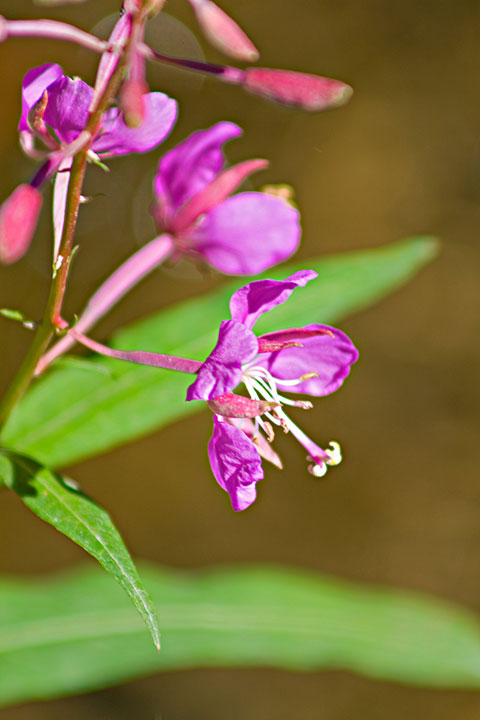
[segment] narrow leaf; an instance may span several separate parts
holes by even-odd
[[[149,433],[188,414],[202,410],[204,403],[186,403],[184,399],[191,376],[104,358],[95,358],[90,362],[112,369],[114,378],[73,368],[55,368],[31,389],[11,417],[2,434],[3,444],[13,449],[35,456],[47,465],[58,466],[89,457]],[[288,302],[263,316],[256,327],[259,332],[269,332],[281,328],[296,327],[314,322],[329,323],[372,304],[406,282],[436,254],[436,243],[430,238],[414,238],[399,243],[371,250],[294,262],[268,272],[268,278],[281,279],[300,269],[310,268],[318,272],[318,278],[292,296]],[[228,317],[228,301],[233,291],[246,283],[244,279],[236,279],[215,292],[166,309],[119,332],[113,339],[112,346],[125,350],[140,350],[167,353],[203,361],[215,343],[220,322]]]
[[[141,570],[153,592],[162,621],[162,654],[155,653],[137,616],[124,597],[106,577],[94,568],[75,572],[47,583],[22,580],[3,580],[0,584],[0,702],[4,704],[94,690],[148,673],[202,667],[267,667],[299,672],[326,669],[350,670],[377,679],[441,688],[480,688],[480,625],[472,613],[460,607],[411,592],[351,584],[313,573],[260,566],[238,569],[211,570],[193,575],[166,569]]]
[[[160,647],[158,622],[152,600],[142,584],[137,571],[120,535],[107,512],[92,500],[77,489],[72,482],[60,477],[30,458],[12,453],[0,451],[0,478],[9,488],[17,493],[28,508],[38,516],[79,545],[96,559],[103,567],[123,587],[150,630],[156,647]]]

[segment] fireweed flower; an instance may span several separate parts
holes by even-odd
[[[221,323],[217,344],[198,371],[196,380],[187,390],[187,400],[205,400],[214,412],[214,431],[207,450],[216,481],[229,493],[234,510],[244,510],[256,499],[256,484],[264,475],[261,463],[261,456],[282,468],[281,461],[260,432],[271,442],[274,438],[274,425],[294,435],[307,451],[308,471],[316,477],[324,476],[329,465],[337,465],[341,460],[340,446],[332,441],[328,449],[319,448],[285,413],[286,405],[309,410],[312,406],[309,401],[287,398],[282,393],[294,391],[313,396],[327,395],[338,389],[349,372],[350,365],[358,359],[358,352],[348,337],[341,331],[325,325],[315,324],[256,336],[251,329],[262,314],[285,302],[296,287],[303,286],[318,275],[313,271],[300,271],[282,281],[264,280],[252,282],[234,293],[230,302],[231,319]],[[251,397],[236,396],[232,391],[241,382]]]
[[[72,154],[91,138],[83,132],[88,120],[94,90],[79,78],[72,79],[64,75],[60,65],[46,64],[29,70],[24,78],[22,88],[22,111],[19,126],[22,147],[29,156],[45,160],[30,183],[30,187],[36,191],[35,200],[42,185],[60,170],[68,174]],[[113,107],[104,113],[100,127],[92,141],[88,156],[93,161],[119,155],[149,151],[163,141],[176,121],[177,103],[159,91],[143,95],[144,111],[144,120],[139,127],[131,128],[124,122],[120,109]],[[34,231],[39,210],[39,202],[30,205],[23,203],[25,211],[25,228],[30,232],[23,231],[21,241],[12,249],[11,237],[16,234],[13,227],[0,228],[0,261],[13,262],[21,257],[27,250]],[[16,220],[21,220],[18,215],[18,190],[6,200],[0,211],[3,217],[13,216],[12,205],[15,204]],[[41,141],[46,150],[38,150],[35,146],[36,138]]]
[[[261,192],[245,192],[228,197],[251,173],[266,166],[266,161],[260,160],[247,161],[224,170],[223,144],[243,132],[238,126],[229,122],[220,122],[208,129],[195,132],[161,158],[154,182],[155,197],[152,212],[159,231],[168,233],[174,241],[178,253],[202,258],[223,273],[241,275],[256,274],[286,259],[297,250],[300,234],[299,215],[296,209],[280,199]]]
[[[190,359],[142,351],[123,351],[107,347],[87,337],[74,326],[66,332],[69,336],[93,351],[115,359],[198,375],[187,391],[186,400],[205,400],[214,414],[214,430],[208,449],[212,470],[219,485],[229,493],[235,511],[246,509],[256,499],[256,483],[264,477],[261,457],[282,468],[282,463],[270,444],[274,438],[274,425],[293,434],[307,451],[308,471],[316,477],[324,476],[328,466],[340,464],[342,458],[339,443],[331,442],[328,449],[321,449],[285,414],[285,405],[308,410],[312,405],[309,401],[286,398],[283,393],[293,391],[314,396],[328,395],[338,389],[349,372],[350,365],[358,359],[358,353],[349,338],[341,331],[325,325],[316,324],[269,333],[257,337],[251,329],[262,314],[285,302],[296,287],[304,286],[318,275],[313,270],[298,271],[283,281],[269,280],[254,281],[235,292],[230,301],[231,319],[221,323],[217,345],[203,363]],[[232,390],[242,382],[250,397],[233,394]]]
[[[22,88],[22,112],[18,131],[44,140],[50,149],[55,145],[59,146],[71,143],[77,138],[86,125],[94,91],[91,87],[79,78],[70,78],[64,74],[60,66],[53,64],[46,64],[29,71],[24,78]],[[92,151],[103,158],[135,152],[145,152],[151,150],[163,141],[172,128],[176,118],[176,102],[160,92],[152,92],[145,95],[145,119],[140,127],[132,128],[126,125],[118,108],[110,108],[104,113],[100,128],[92,144]],[[39,103],[44,104],[40,113],[35,113]]]

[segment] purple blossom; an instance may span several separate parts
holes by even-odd
[[[154,184],[155,199],[153,214],[159,230],[170,234],[174,239],[178,252],[202,257],[223,273],[243,275],[259,273],[291,256],[298,247],[300,232],[298,211],[281,199],[262,192],[245,192],[229,197],[232,192],[254,171],[267,166],[264,160],[251,160],[224,170],[223,144],[243,132],[238,126],[229,122],[220,122],[209,129],[197,131],[161,158]]]
[[[187,401],[197,399],[207,401],[214,414],[214,430],[209,445],[209,459],[217,482],[229,493],[234,510],[244,510],[256,499],[256,483],[263,478],[261,456],[282,468],[280,460],[269,444],[274,438],[274,425],[292,433],[307,450],[310,473],[317,477],[324,476],[329,465],[337,465],[341,460],[340,446],[332,441],[326,450],[319,447],[299,429],[285,413],[284,405],[307,409],[312,407],[311,402],[284,397],[281,393],[296,390],[301,393],[316,396],[329,395],[341,386],[358,354],[350,339],[341,331],[325,325],[315,324],[256,336],[251,329],[262,314],[285,302],[296,287],[303,286],[318,275],[313,271],[300,271],[282,281],[262,280],[250,283],[234,293],[230,302],[231,319],[221,323],[218,342],[199,370],[196,379],[187,392]],[[249,393],[250,399],[236,395],[231,391],[242,382]]]
[[[19,127],[21,132],[39,136],[51,149],[56,139],[63,145],[71,143],[77,138],[87,123],[94,92],[90,86],[78,78],[72,79],[65,75],[59,65],[46,64],[28,71],[24,78],[22,88],[22,111]],[[176,119],[176,102],[162,93],[154,92],[144,96],[145,118],[140,127],[132,128],[126,125],[118,108],[111,108],[104,113],[100,128],[92,144],[92,151],[102,157],[107,157],[135,152],[145,152],[152,149],[162,142],[170,131]],[[35,119],[36,109],[40,110]]]
[[[55,175],[60,178],[56,184],[54,195],[54,259],[57,254],[64,221],[65,206],[72,156],[91,140],[91,136],[85,130],[94,99],[94,89],[78,78],[72,79],[64,75],[60,65],[46,64],[27,71],[22,84],[22,109],[19,128],[22,147],[29,156],[44,161],[30,183],[30,204],[24,202],[27,192],[22,184],[22,203],[18,201],[20,194],[19,188],[4,202],[0,209],[4,221],[0,230],[0,262],[15,262],[27,251],[34,232],[39,210],[36,194],[41,186]],[[176,119],[177,107],[176,102],[160,92],[146,93],[142,98],[144,118],[140,127],[131,128],[125,123],[121,111],[115,107],[108,109],[103,115],[101,123],[88,151],[89,160],[137,152],[146,152],[157,146],[170,131]],[[15,218],[16,225],[25,224],[19,240],[14,243],[16,232],[11,231],[15,224],[10,221],[6,224],[5,218]],[[38,150],[35,146],[35,139],[41,140],[47,150]],[[109,68],[103,67],[101,80]],[[23,211],[23,221],[20,215]]]

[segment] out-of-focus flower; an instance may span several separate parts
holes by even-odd
[[[178,253],[204,258],[216,268],[227,274],[247,275],[259,273],[291,256],[298,247],[300,235],[299,215],[297,210],[279,198],[260,192],[243,192],[230,197],[231,193],[254,171],[264,168],[267,163],[263,160],[252,160],[241,163],[225,170],[222,147],[225,142],[241,134],[241,129],[231,122],[220,122],[209,129],[197,131],[161,158],[154,184],[155,197],[152,212],[159,230],[170,234],[174,239]]]
[[[279,426],[286,432],[291,432],[307,450],[310,473],[317,477],[325,475],[328,465],[336,465],[342,460],[338,443],[330,443],[329,449],[321,449],[285,414],[284,405],[307,409],[313,407],[309,401],[288,399],[281,393],[293,391],[314,396],[328,395],[338,389],[349,372],[350,365],[358,359],[358,353],[350,339],[340,330],[320,324],[274,332],[257,337],[251,329],[262,314],[285,302],[296,287],[303,286],[318,275],[313,271],[300,271],[282,281],[264,280],[252,282],[234,293],[230,303],[231,319],[221,323],[217,345],[198,371],[196,380],[187,390],[187,400],[205,400],[214,412],[214,432],[209,444],[209,458],[216,481],[229,493],[234,510],[243,510],[256,499],[256,482],[263,478],[261,456],[280,467],[282,462],[259,431],[263,430],[269,443],[274,439],[274,426]],[[232,392],[241,382],[251,398],[236,395]]]

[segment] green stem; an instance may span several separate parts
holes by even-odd
[[[75,156],[73,160],[66,202],[65,221],[58,256],[62,261],[52,279],[48,298],[44,315],[29,349],[16,375],[0,403],[0,428],[4,425],[16,405],[25,393],[33,378],[38,361],[45,352],[61,319],[61,313],[71,260],[75,232],[89,148],[101,122],[102,116],[120,86],[123,76],[126,58],[129,52],[129,42],[127,42],[116,68],[97,106],[90,116],[85,130],[90,133],[90,139]],[[134,24],[139,21],[138,16],[132,20]]]

